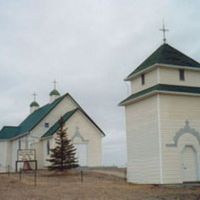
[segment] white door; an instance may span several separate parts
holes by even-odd
[[[197,157],[195,149],[191,146],[185,146],[182,152],[182,166],[183,176],[183,180],[184,182],[188,182],[197,181]]]
[[[74,144],[74,145],[76,149],[76,156],[78,160],[79,165],[82,166],[87,166],[87,144]]]

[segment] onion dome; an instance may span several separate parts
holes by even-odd
[[[53,90],[49,93],[50,99],[50,103],[51,103],[56,100],[56,99],[60,97],[60,94],[56,88],[56,82],[57,84],[56,80],[54,81],[53,82],[54,86]]]
[[[39,105],[36,100],[36,94],[34,91],[33,96],[34,98],[31,104],[30,105],[30,113],[32,113],[33,112],[39,108]]]
[[[35,101],[33,101],[30,105],[30,107],[39,107],[39,104]]]
[[[56,96],[60,96],[60,93],[55,89],[53,89],[50,93],[49,95],[51,96],[55,95]]]

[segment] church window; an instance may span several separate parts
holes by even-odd
[[[46,129],[47,128],[49,127],[49,123],[47,122],[46,121],[44,125]]]
[[[19,140],[18,143],[18,149],[21,149],[21,140]]]
[[[51,141],[47,140],[47,155],[51,154],[50,153],[50,142]]]
[[[144,85],[145,83],[145,74],[142,74],[141,77],[141,84]]]
[[[28,138],[26,136],[25,143],[25,149],[28,149],[29,145]]]
[[[182,81],[186,80],[185,79],[185,70],[183,69],[179,69],[179,79]]]

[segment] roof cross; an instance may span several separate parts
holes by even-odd
[[[53,82],[54,85],[54,89],[56,89],[56,87],[57,81],[55,79]]]
[[[159,30],[163,32],[163,42],[166,43],[166,32],[170,31],[168,30],[170,29],[166,29],[165,26],[164,19],[163,21],[163,25],[161,29]]]
[[[36,101],[36,97],[37,95],[34,91],[33,95],[34,101]]]

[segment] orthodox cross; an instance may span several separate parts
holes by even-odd
[[[36,97],[37,95],[34,91],[33,95],[34,101],[36,101]]]
[[[56,87],[57,81],[55,79],[53,82],[54,85],[54,89],[56,89]]]
[[[164,34],[170,30],[168,29],[167,28],[166,30],[165,25],[163,21],[163,27],[159,30],[163,32],[163,42],[166,43],[166,34]]]

